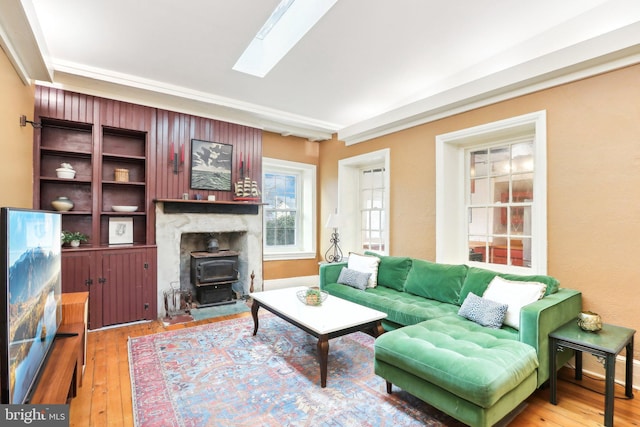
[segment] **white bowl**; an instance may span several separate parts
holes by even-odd
[[[124,206],[112,206],[113,211],[120,212],[133,212],[137,210],[138,208],[138,206],[126,206],[122,205]]]
[[[76,171],[74,170],[62,168],[60,168],[56,169],[57,178],[73,179],[76,173]]]

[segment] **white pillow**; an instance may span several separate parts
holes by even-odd
[[[348,260],[348,269],[350,269],[365,273],[369,273],[371,274],[368,281],[367,288],[373,288],[377,286],[377,275],[380,258],[375,256],[368,256],[362,255],[355,253],[350,253]]]
[[[488,287],[482,296],[483,298],[508,305],[508,309],[503,323],[516,329],[519,329],[520,323],[520,311],[522,307],[538,300],[544,296],[546,289],[546,284],[535,282],[513,281],[507,280],[497,275],[490,283]]]

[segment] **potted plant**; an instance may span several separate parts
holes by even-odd
[[[63,244],[68,243],[73,247],[77,247],[81,244],[79,243],[88,241],[89,237],[81,232],[75,232],[63,231],[61,239]]]

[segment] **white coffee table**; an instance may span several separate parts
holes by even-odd
[[[301,302],[296,296],[296,292],[307,287],[288,288],[254,293],[249,294],[254,299],[251,310],[254,322],[254,336],[258,332],[258,309],[262,307],[313,336],[319,339],[317,345],[321,376],[321,387],[326,387],[328,354],[329,348],[328,340],[333,338],[360,331],[370,332],[376,337],[383,333],[381,319],[387,318],[387,314],[331,295],[319,306],[309,306]]]

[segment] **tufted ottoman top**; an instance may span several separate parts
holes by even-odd
[[[517,336],[512,331],[486,328],[456,315],[451,315],[408,326],[384,334],[375,340],[375,358],[399,368],[438,386],[479,406],[488,408],[532,374],[538,366],[537,356],[534,348],[517,340]]]

